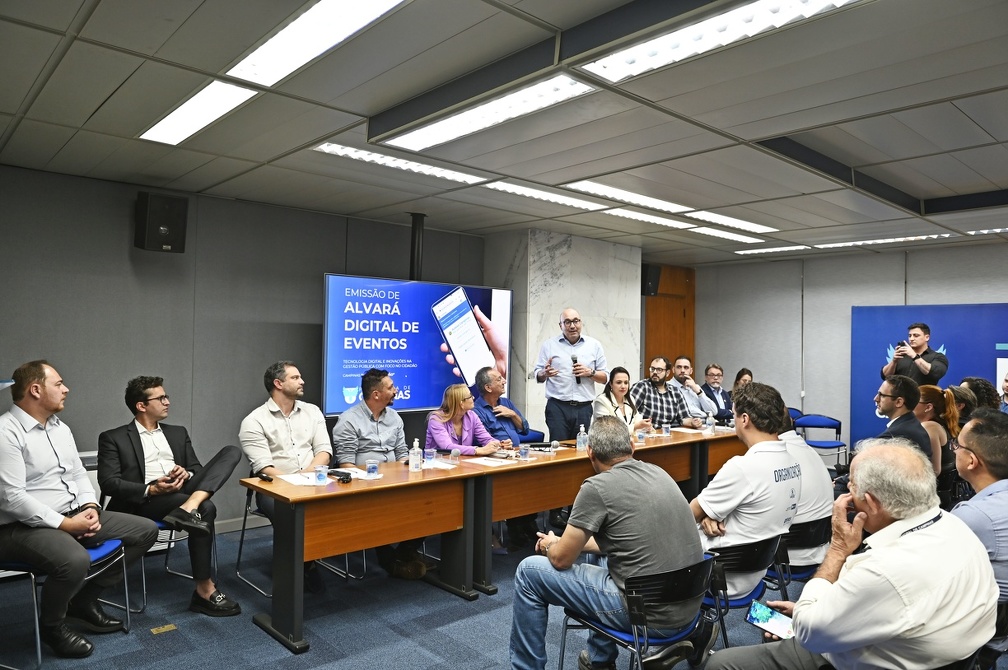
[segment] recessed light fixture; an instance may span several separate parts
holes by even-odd
[[[778,229],[763,225],[754,223],[715,213],[704,211],[695,211],[684,214],[686,216],[709,222],[758,234],[762,233],[777,232]]]
[[[605,210],[602,213],[634,220],[660,225],[677,229],[690,229],[694,227],[692,224],[650,214],[643,213],[623,208]]]
[[[873,245],[920,241],[953,237],[954,235],[950,233],[937,234],[888,238],[847,242],[813,245],[818,249],[826,249]]]
[[[840,7],[858,0],[758,0],[622,50],[582,66],[586,70],[612,83],[618,82],[706,52],[784,25],[805,18]]]
[[[977,235],[996,234],[1006,232],[1008,232],[1008,228],[994,228],[992,229],[986,229],[971,231],[967,231],[966,234],[971,235]]]
[[[765,241],[758,238],[750,237],[718,229],[707,227],[696,227],[688,229],[688,232],[696,233],[744,243],[757,243]]]
[[[389,145],[414,151],[418,151],[456,139],[504,122],[548,107],[595,90],[594,88],[564,75],[558,75],[547,80],[536,83],[435,122],[426,125],[383,142]]]
[[[789,246],[768,248],[741,250],[736,251],[733,253],[740,255],[748,255],[774,253],[797,251],[810,249],[811,248],[805,245],[796,245],[794,246]]]
[[[609,206],[533,188],[502,182],[493,182],[481,185],[486,188],[521,196],[550,202],[574,208],[595,211],[605,209]]]
[[[207,86],[141,135],[139,138],[172,145],[177,145],[203,128],[257,94],[256,91],[214,80]]]
[[[401,0],[322,0],[307,11],[254,51],[226,73],[230,76],[257,83],[263,86],[272,86],[299,68],[371,23],[402,2]]]
[[[672,202],[646,196],[629,191],[586,180],[567,184],[566,187],[599,196],[660,211],[671,213],[679,213],[692,209]]]
[[[313,149],[320,152],[383,166],[467,184],[475,184],[486,181],[487,178],[438,167],[414,161],[337,144],[333,143],[325,143]]]

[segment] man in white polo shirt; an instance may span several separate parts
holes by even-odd
[[[783,431],[786,408],[778,390],[764,384],[752,382],[733,393],[733,408],[736,434],[748,448],[747,454],[730,459],[701,493],[690,503],[693,514],[705,537],[705,548],[710,550],[755,542],[786,533],[795,517],[802,490],[801,466],[777,435]],[[765,574],[765,570],[747,573],[732,573],[728,580],[728,596],[733,598],[747,594],[755,588]]]

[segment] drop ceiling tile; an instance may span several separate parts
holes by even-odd
[[[969,117],[989,134],[999,141],[1008,141],[1008,117],[1003,110],[1008,109],[1008,89],[995,92],[963,98],[954,101],[954,105],[965,112]]]
[[[35,119],[80,127],[102,104],[143,62],[139,58],[77,41],[72,45],[30,108],[28,115]]]
[[[17,113],[35,84],[49,59],[60,44],[60,36],[16,24],[0,21],[0,45],[3,45],[2,57],[0,57],[0,82],[4,82],[0,89],[0,112]],[[34,3],[15,3],[30,6]]]
[[[13,134],[0,152],[0,163],[36,169],[44,169],[48,163],[74,135],[74,129],[35,121],[27,118],[21,120]]]
[[[256,163],[230,158],[222,157],[213,159],[170,182],[166,186],[174,189],[196,193],[202,193],[214,186],[222,183],[256,167]]]
[[[201,4],[201,0],[175,0],[168,2],[157,0],[105,0],[96,4],[94,11],[81,31],[81,36],[92,41],[120,47],[127,50],[144,54],[153,54],[178,30],[197,7]]]

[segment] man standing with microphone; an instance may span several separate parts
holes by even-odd
[[[592,415],[592,404],[596,395],[595,383],[605,384],[608,378],[606,359],[601,344],[594,338],[582,335],[583,322],[575,308],[566,308],[561,312],[560,321],[561,335],[548,339],[541,345],[534,372],[537,383],[544,383],[547,402],[545,410],[545,418],[551,441],[575,439],[581,425],[588,431]],[[550,523],[562,527],[565,521],[557,509],[550,514]]]

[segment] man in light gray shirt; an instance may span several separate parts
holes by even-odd
[[[127,564],[139,559],[156,542],[158,531],[153,521],[129,514],[103,511],[81,461],[71,430],[58,418],[69,390],[56,370],[42,359],[24,364],[13,373],[12,396],[15,404],[0,419],[0,560],[24,563],[47,576],[42,591],[39,616],[40,636],[59,657],[80,658],[92,654],[94,644],[66,624],[96,633],[108,633],[122,629],[122,622],[107,615],[97,601],[102,590],[122,578],[122,571],[110,569],[85,584],[91,561],[86,548],[114,538],[122,540]]]
[[[681,355],[675,359],[673,366],[673,378],[670,383],[672,387],[678,389],[686,403],[691,417],[705,418],[708,413],[717,414],[718,408],[714,401],[703,392],[702,388],[692,377],[693,371],[691,359],[687,356]]]
[[[362,401],[342,414],[332,433],[336,461],[342,467],[352,466],[365,467],[367,460],[372,459],[382,462],[407,461],[408,453],[402,419],[392,407],[397,390],[387,371],[371,368],[361,377]]]
[[[338,423],[333,430],[333,441],[336,452],[336,460],[341,467],[365,467],[368,459],[384,462],[404,462],[409,458],[405,439],[403,421],[392,407],[397,390],[387,371],[371,368],[362,377],[361,387],[363,397],[362,401],[342,414]],[[396,546],[387,545],[376,547],[379,563],[390,575],[405,579],[420,579],[426,574],[427,566],[417,550],[423,542],[423,537],[401,542]]]

